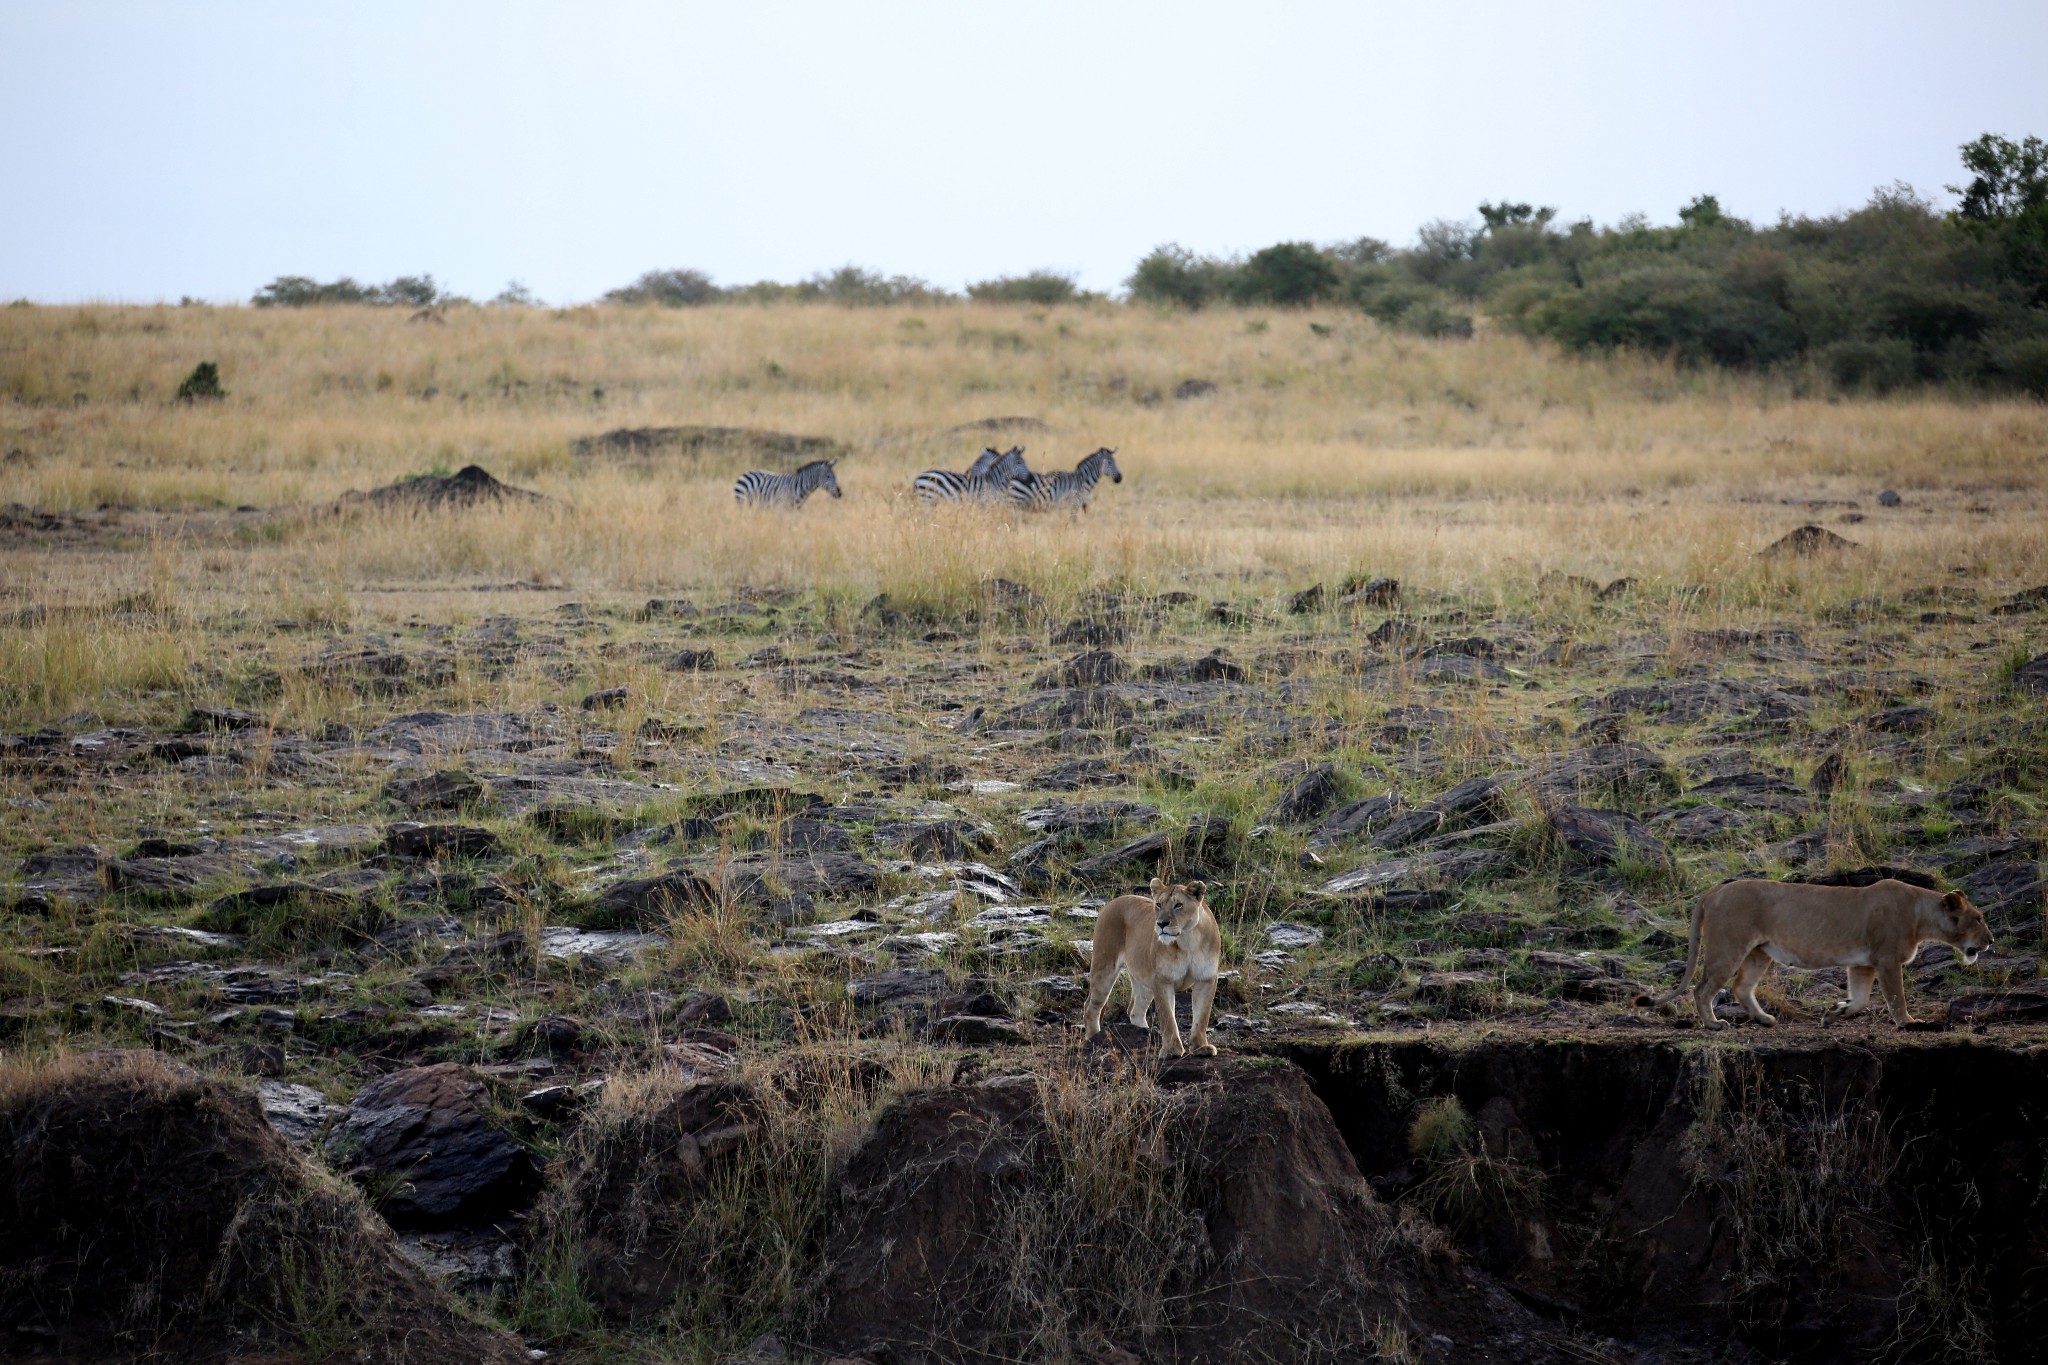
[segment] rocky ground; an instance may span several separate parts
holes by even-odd
[[[1669,1050],[1676,1026],[1631,1002],[1676,981],[1691,897],[1733,874],[1853,881],[1887,875],[1963,890],[1989,915],[1999,947],[1971,969],[1932,949],[1908,976],[1922,1026],[2017,1054],[2042,1038],[2043,804],[2048,797],[2048,585],[1988,582],[1935,569],[1910,591],[1723,626],[1693,616],[1694,589],[1551,577],[1522,595],[1419,595],[1388,579],[1239,594],[1095,592],[1056,611],[1033,585],[993,579],[953,610],[776,590],[627,602],[576,601],[524,584],[465,612],[335,631],[294,622],[288,658],[269,649],[282,625],[253,616],[209,622],[219,702],[120,726],[92,713],[0,739],[6,867],[0,897],[0,1044],[19,1057],[146,1047],[198,1075],[243,1075],[282,1139],[357,1183],[415,1261],[539,1343],[576,1352],[597,1338],[535,1307],[533,1209],[574,1197],[579,1132],[623,1075],[738,1085],[822,1045],[924,1055],[996,1127],[1044,1121],[1001,1108],[999,1078],[1038,1073],[1072,1046],[1095,911],[1156,873],[1206,881],[1227,940],[1217,1075],[1258,1054],[1329,1072],[1333,1048],[1530,1039]],[[1294,1316],[1320,1349],[1356,1358],[1569,1359],[1569,1349],[1653,1359],[1592,1323],[1582,1287],[1530,1275],[1527,1239],[1437,1213],[1448,1238],[1513,1291],[1484,1333],[1426,1296],[1363,1325]],[[1777,973],[1763,994],[1784,1022],[1770,1048],[1891,1049],[1889,1019],[1829,1025],[1840,973]],[[1371,1243],[1379,1218],[1428,1215],[1423,1168],[1387,1175],[1324,1087],[1348,1147],[1294,1163],[1375,1181],[1346,1245]],[[904,1291],[864,1280],[892,1234],[870,1230],[832,1303]],[[828,1319],[813,1341],[886,1354],[874,1314]],[[674,1284],[628,1279],[614,1326],[674,1300]],[[928,1146],[946,1123],[918,1110],[889,1119]],[[1154,1354],[1190,1353],[1186,1321],[1152,1339]],[[854,1163],[850,1191],[887,1179]]]

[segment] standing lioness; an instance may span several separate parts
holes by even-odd
[[[1089,992],[1084,1015],[1087,1035],[1092,1038],[1101,1029],[1101,1017],[1120,967],[1131,975],[1130,1023],[1144,1026],[1155,996],[1160,1004],[1163,1059],[1185,1054],[1174,1006],[1174,992],[1182,987],[1192,990],[1193,1053],[1214,1056],[1217,1050],[1208,1040],[1207,1031],[1220,968],[1221,935],[1216,921],[1204,900],[1205,886],[1201,881],[1178,886],[1154,877],[1150,884],[1151,896],[1121,895],[1100,912],[1093,941]]]
[[[1732,980],[1734,993],[1753,1021],[1768,1025],[1777,1021],[1758,1004],[1754,990],[1773,961],[1803,969],[1846,968],[1848,999],[1836,1008],[1847,1016],[1863,1011],[1876,981],[1896,1024],[1913,1023],[1904,991],[1903,968],[1926,942],[1941,942],[1953,947],[1965,963],[1971,963],[1994,942],[1983,914],[1960,892],[1939,893],[1887,878],[1864,887],[1833,887],[1747,879],[1725,883],[1701,895],[1693,910],[1686,967],[1677,988],[1651,1002],[1663,1010],[1690,986],[1704,1027],[1723,1026],[1711,1010],[1718,991]],[[1697,985],[1692,985],[1695,965],[1700,968]]]

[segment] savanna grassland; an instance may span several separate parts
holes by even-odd
[[[2034,1233],[1928,1221],[1951,1193],[1896,1132],[1842,1119],[1862,1098],[1946,1130],[1925,1076],[1999,1066],[2039,1088],[2044,809],[2048,792],[2048,406],[2022,398],[1849,397],[1789,379],[1560,350],[1482,325],[1470,340],[1393,333],[1354,311],[935,304],[911,307],[487,308],[6,308],[0,323],[0,1119],[23,1122],[95,1048],[149,1046],[192,1070],[146,1091],[264,1082],[263,1102],[373,1234],[385,1219],[482,1314],[572,1358],[883,1357],[888,1325],[947,1359],[1199,1358],[1203,1315],[1287,1322],[1285,1343],[1229,1348],[1284,1359],[1465,1359],[1628,1359],[1636,1341],[1734,1330],[1765,1359],[1802,1331],[1812,1266],[1893,1304],[1884,1329],[1906,1359],[1939,1337],[1993,1359],[2033,1320],[1960,1284],[1984,1250]],[[1870,877],[1876,868],[1967,891],[2000,938],[1974,969],[1932,951],[1907,978],[1931,1037],[1827,1018],[1841,975],[1775,972],[1763,995],[1784,1023],[1705,1046],[1633,1001],[1676,982],[1692,898],[1726,876]],[[1138,1031],[1085,1050],[1072,1033],[1093,910],[1156,873],[1205,881],[1226,940],[1218,1061],[1154,1070]],[[1194,1211],[1239,1197],[1214,1144],[1260,1134],[1273,1113],[1280,1148],[1344,1187],[1316,1295],[1243,1301],[1231,1255],[1291,1284],[1266,1243],[1221,1250]],[[1079,514],[919,507],[914,473],[965,467],[983,445],[1020,445],[1040,472],[1112,445],[1123,475]],[[968,1306],[940,1323],[884,1271],[920,1200],[999,1209],[1000,1262],[958,1253]],[[1658,1317],[1639,1254],[1681,1208],[1726,1208],[1769,1185],[1801,1213],[1718,1241],[1694,1317]],[[368,1088],[441,1066],[429,1101],[498,1165],[431,1183],[359,1120]],[[943,1200],[890,1165],[896,1149],[943,1168],[964,1113],[1034,1173],[1030,1196]],[[732,479],[829,450],[843,494],[788,512],[736,508]],[[309,1357],[382,1321],[336,1294],[287,1294],[263,1319]],[[433,481],[472,464],[534,495],[425,505]],[[1884,1231],[1888,1291],[1841,1230],[1842,1209]],[[223,399],[172,399],[198,362],[217,363]],[[1612,1100],[1606,1149],[1561,1115]],[[1893,1081],[1831,1080],[1851,1044]],[[2031,1109],[1973,1119],[2038,1146]],[[1821,1157],[1781,1150],[1821,1112]],[[182,1331],[154,1307],[107,1330]]]

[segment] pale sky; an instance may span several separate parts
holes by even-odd
[[[97,3],[92,0],[0,0],[0,300],[239,300],[282,273],[379,281],[417,272],[479,299],[517,278],[548,302],[586,301],[650,268],[696,267],[724,283],[799,278],[849,262],[946,286],[1049,266],[1107,291],[1160,242],[1226,255],[1283,240],[1410,239],[1427,219],[1472,217],[1480,200],[1525,200],[1605,223],[1637,210],[1662,223],[1703,191],[1752,220],[1851,208],[1896,179],[1947,205],[1961,143],[1985,131],[2048,136],[2048,3],[2038,0],[1657,3],[1199,3],[573,3]]]

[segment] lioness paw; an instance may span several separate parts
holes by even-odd
[[[1194,1055],[1209,1056],[1218,1055],[1218,1048],[1213,1044],[1204,1042],[1193,1049]]]

